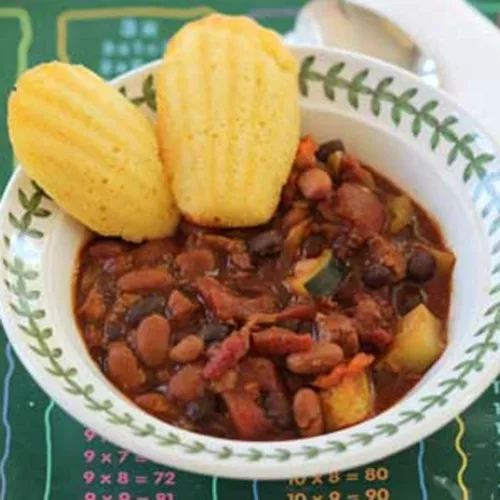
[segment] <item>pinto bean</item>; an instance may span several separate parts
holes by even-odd
[[[216,261],[214,255],[210,250],[204,249],[198,249],[194,250],[188,250],[178,255],[175,260],[175,263],[179,270],[179,272],[183,277],[191,279],[202,276],[215,269],[216,265]]]
[[[146,379],[145,375],[132,351],[125,342],[120,341],[111,343],[108,350],[107,365],[110,378],[124,389],[129,390],[135,390],[144,383]]]
[[[189,335],[182,340],[171,350],[170,355],[170,359],[176,362],[181,363],[187,363],[193,361],[199,357],[202,353],[204,349],[204,344],[203,340],[196,335]]]
[[[135,335],[135,340],[137,353],[145,364],[152,367],[159,366],[166,360],[169,348],[170,326],[168,320],[161,316],[156,314],[143,319],[139,325]]]
[[[136,404],[147,411],[158,414],[162,414],[169,413],[170,407],[169,403],[167,399],[163,394],[157,393],[146,393],[136,397],[134,400]]]
[[[168,307],[173,318],[177,320],[183,319],[187,317],[198,308],[198,304],[194,302],[189,299],[181,292],[175,289],[170,295],[168,302]]]
[[[101,240],[94,243],[89,246],[87,251],[89,256],[94,259],[105,259],[118,256],[123,253],[126,249],[123,243],[118,241],[110,240]]]
[[[301,388],[295,395],[293,403],[293,413],[296,424],[302,437],[312,437],[320,435],[325,432],[325,428],[321,405],[320,399],[316,392],[309,388]]]
[[[293,372],[299,374],[316,374],[330,371],[336,365],[343,361],[344,356],[341,348],[336,344],[320,342],[314,345],[309,351],[300,353],[295,353],[288,356],[286,362],[288,369]]]
[[[154,240],[146,242],[131,252],[135,264],[140,266],[147,265],[151,266],[159,262],[172,260],[174,255],[179,250],[174,240],[170,239],[163,239],[161,240]]]
[[[160,268],[151,268],[147,269],[134,270],[122,276],[117,283],[119,290],[127,292],[148,291],[159,290],[167,287],[171,285],[173,281],[171,274],[166,269]]]
[[[331,177],[324,170],[317,168],[313,168],[306,171],[299,177],[298,186],[304,197],[310,200],[320,200],[326,198],[332,191],[333,185]]]
[[[203,397],[205,393],[205,384],[202,375],[202,368],[197,365],[189,364],[182,367],[171,379],[168,385],[168,396],[183,403],[187,403],[199,399]]]

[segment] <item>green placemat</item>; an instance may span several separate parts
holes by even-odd
[[[493,385],[473,407],[435,435],[404,452],[369,466],[339,474],[334,471],[329,475],[313,478],[295,478],[280,482],[232,481],[190,474],[156,465],[108,443],[70,418],[39,390],[14,355],[4,336],[0,334],[1,421],[0,426],[0,500],[303,500],[500,500],[500,381]],[[108,79],[160,56],[167,38],[185,22],[213,10],[252,15],[264,24],[283,32],[291,29],[302,0],[211,0],[210,4],[201,5],[191,0],[178,0],[174,3],[151,0],[146,4],[127,0],[26,0],[11,2],[0,0],[0,96],[3,103],[18,74],[31,65],[55,58],[86,64]],[[6,133],[4,104],[0,111],[0,189],[4,187],[12,171],[12,155]],[[500,2],[476,1],[476,6],[495,22],[500,11]]]

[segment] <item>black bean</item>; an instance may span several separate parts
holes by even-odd
[[[433,255],[428,251],[421,249],[417,249],[412,255],[408,263],[408,269],[407,274],[409,279],[418,283],[423,283],[430,280],[434,275],[436,268],[436,261]]]
[[[399,316],[404,316],[415,308],[422,303],[426,303],[425,302],[426,297],[424,293],[419,287],[414,285],[406,284],[396,290],[393,304],[395,307],[396,311]]]
[[[365,285],[369,288],[374,289],[378,289],[383,287],[389,284],[392,277],[392,273],[390,269],[383,265],[376,264],[374,265],[370,265],[364,270],[363,275],[363,281]]]
[[[269,230],[251,238],[248,242],[248,246],[251,253],[260,256],[270,256],[275,255],[281,252],[283,245],[283,236],[278,230]]]
[[[223,340],[224,338],[228,336],[231,330],[229,326],[222,324],[205,324],[202,328],[200,332],[201,337],[205,343],[210,343]]]
[[[304,244],[303,250],[305,258],[314,258],[319,256],[322,252],[324,245],[325,241],[323,237],[319,235],[312,235],[308,237]]]
[[[332,140],[325,143],[321,144],[316,153],[316,156],[319,161],[326,163],[330,155],[338,151],[345,152],[346,150],[344,145],[341,140]]]
[[[110,322],[106,322],[104,328],[104,334],[107,340],[112,341],[116,340],[120,338],[124,335],[124,329],[123,329],[121,324],[119,323]]]
[[[185,409],[185,413],[188,419],[194,422],[199,422],[204,420],[208,418],[215,410],[215,402],[213,398],[202,398],[188,403]]]
[[[159,314],[163,314],[166,306],[166,301],[163,296],[155,295],[151,295],[140,300],[134,303],[131,308],[127,312],[125,318],[125,322],[129,325],[135,326],[143,319],[148,316],[156,313]]]
[[[280,428],[288,428],[292,423],[292,415],[290,403],[283,392],[279,391],[272,391],[262,394],[262,400],[266,416],[276,423]]]

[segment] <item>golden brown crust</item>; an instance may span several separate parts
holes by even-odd
[[[199,224],[217,227],[255,226],[269,221],[278,204],[281,190],[290,172],[299,136],[299,113],[297,77],[298,67],[293,55],[274,32],[263,28],[249,18],[214,15],[185,26],[170,42],[157,75],[158,134],[162,158],[178,205],[187,218]]]
[[[8,100],[8,120],[9,132],[15,153],[25,171],[68,213],[96,232],[109,236],[118,236],[134,241],[171,235],[175,230],[179,216],[169,186],[165,183],[163,169],[154,132],[146,116],[116,90],[86,68],[53,61],[36,67],[22,74]]]

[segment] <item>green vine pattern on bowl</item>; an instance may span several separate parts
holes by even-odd
[[[400,412],[394,421],[378,424],[374,432],[354,433],[345,440],[329,439],[324,446],[299,445],[297,452],[278,447],[269,452],[264,452],[253,446],[242,452],[236,451],[229,445],[212,448],[198,440],[183,440],[177,432],[161,433],[155,425],[138,423],[130,413],[119,413],[109,399],[100,400],[94,396],[95,389],[93,385],[82,383],[77,368],[63,365],[64,354],[61,348],[51,345],[52,329],[42,325],[47,313],[36,305],[41,292],[32,288],[32,284],[39,276],[39,271],[30,267],[22,258],[8,254],[11,258],[3,260],[3,264],[9,277],[5,284],[12,299],[10,307],[18,319],[18,326],[29,339],[29,346],[36,355],[46,360],[46,370],[53,376],[62,379],[66,392],[84,399],[88,410],[104,413],[109,423],[129,429],[136,436],[153,439],[161,447],[174,447],[190,454],[206,453],[216,459],[225,460],[235,457],[255,463],[264,460],[284,462],[294,457],[312,459],[324,454],[344,452],[356,445],[366,446],[382,436],[392,436],[409,423],[423,421],[431,408],[445,406],[450,393],[467,388],[469,373],[483,371],[485,355],[498,350],[498,344],[495,340],[500,328],[500,302],[495,303],[484,313],[488,321],[474,334],[478,341],[465,350],[467,357],[453,368],[453,376],[439,382],[440,392],[420,398],[420,407],[416,410]],[[391,120],[398,127],[405,115],[412,119],[412,133],[417,138],[425,125],[432,130],[430,149],[435,150],[443,139],[450,145],[448,164],[452,166],[461,155],[467,163],[462,178],[467,183],[474,173],[481,182],[486,176],[486,165],[495,158],[487,153],[475,154],[472,147],[477,137],[469,132],[460,138],[453,128],[459,121],[454,117],[438,118],[436,114],[439,105],[438,101],[429,101],[419,108],[412,103],[419,91],[413,87],[398,95],[390,90],[393,83],[393,77],[384,78],[374,88],[367,85],[369,70],[363,70],[350,79],[341,76],[346,65],[342,61],[334,65],[324,74],[313,69],[315,58],[311,56],[303,59],[299,82],[302,95],[306,98],[311,84],[321,83],[326,98],[334,100],[338,91],[346,91],[349,104],[357,110],[362,99],[369,99],[372,113],[378,118],[385,103],[391,105]],[[50,217],[51,211],[43,206],[45,197],[43,191],[32,182],[30,194],[19,188],[18,197],[22,213],[19,217],[10,212],[8,218],[13,237],[43,239],[44,233],[35,227],[37,219]],[[146,103],[150,108],[154,98],[153,78],[151,74],[143,82],[143,95],[132,100],[139,105]],[[495,284],[491,290],[491,295],[500,292],[500,263],[492,271]],[[500,216],[491,223],[490,235],[500,229]],[[11,239],[4,234],[4,244],[9,248]],[[499,209],[495,199],[488,206]],[[500,251],[498,243],[491,253]]]

